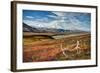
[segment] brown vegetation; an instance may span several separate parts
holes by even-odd
[[[30,37],[26,37],[28,38],[24,37],[23,40],[23,62],[32,62],[47,61],[52,61],[67,60],[77,60],[84,59],[88,59],[92,58],[89,56],[91,56],[90,51],[91,50],[90,43],[91,42],[90,39],[90,34],[85,34],[83,35],[82,35],[66,37],[59,39],[52,39],[48,37],[35,35]],[[78,44],[79,49],[75,49],[76,45],[77,45],[77,41],[79,41],[79,46]],[[64,54],[65,52],[66,56]]]

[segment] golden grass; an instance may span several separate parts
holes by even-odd
[[[78,36],[70,37],[59,39],[53,39],[46,37],[42,36],[38,36],[34,35],[36,36],[26,37],[28,38],[24,37],[23,42],[24,47],[23,51],[23,55],[24,59],[23,57],[23,62],[30,62],[34,61],[32,62],[36,61],[34,62],[43,61],[51,61],[66,60],[75,60],[79,59],[77,60],[84,59],[89,59],[91,58],[90,49],[91,51],[90,42],[91,42],[90,39],[90,37],[91,39],[90,34],[85,34],[87,35],[82,35]],[[80,41],[80,45],[78,46],[82,49],[78,50],[81,52],[78,54],[77,55],[76,50],[72,51],[71,51],[76,45],[77,40]],[[60,45],[61,47],[61,43],[63,48],[67,48],[69,49],[65,51],[66,55],[68,55],[68,58],[66,58],[62,53]]]

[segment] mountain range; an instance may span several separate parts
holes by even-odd
[[[33,27],[28,25],[24,23],[23,24],[23,32],[28,32],[41,33],[69,33],[80,32],[78,33],[82,32],[86,32],[85,31],[75,30],[67,30],[61,29],[49,28],[42,28],[44,27],[39,28]]]

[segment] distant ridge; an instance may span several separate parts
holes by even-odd
[[[57,33],[61,34],[70,33],[79,33],[84,32],[86,31],[74,30],[67,30],[61,29],[49,28],[42,28],[44,27],[39,28],[33,27],[28,25],[24,23],[23,24],[23,32],[27,32],[40,33]]]

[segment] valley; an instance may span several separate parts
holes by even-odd
[[[33,32],[29,33],[25,33],[24,31],[23,42],[23,62],[35,62],[50,61],[55,61],[70,60],[79,60],[90,59],[91,57],[91,52],[90,54],[91,48],[90,44],[91,42],[91,37],[89,33],[84,33],[86,32],[82,33],[69,34],[57,35],[59,34],[54,35],[54,33],[31,33]]]

